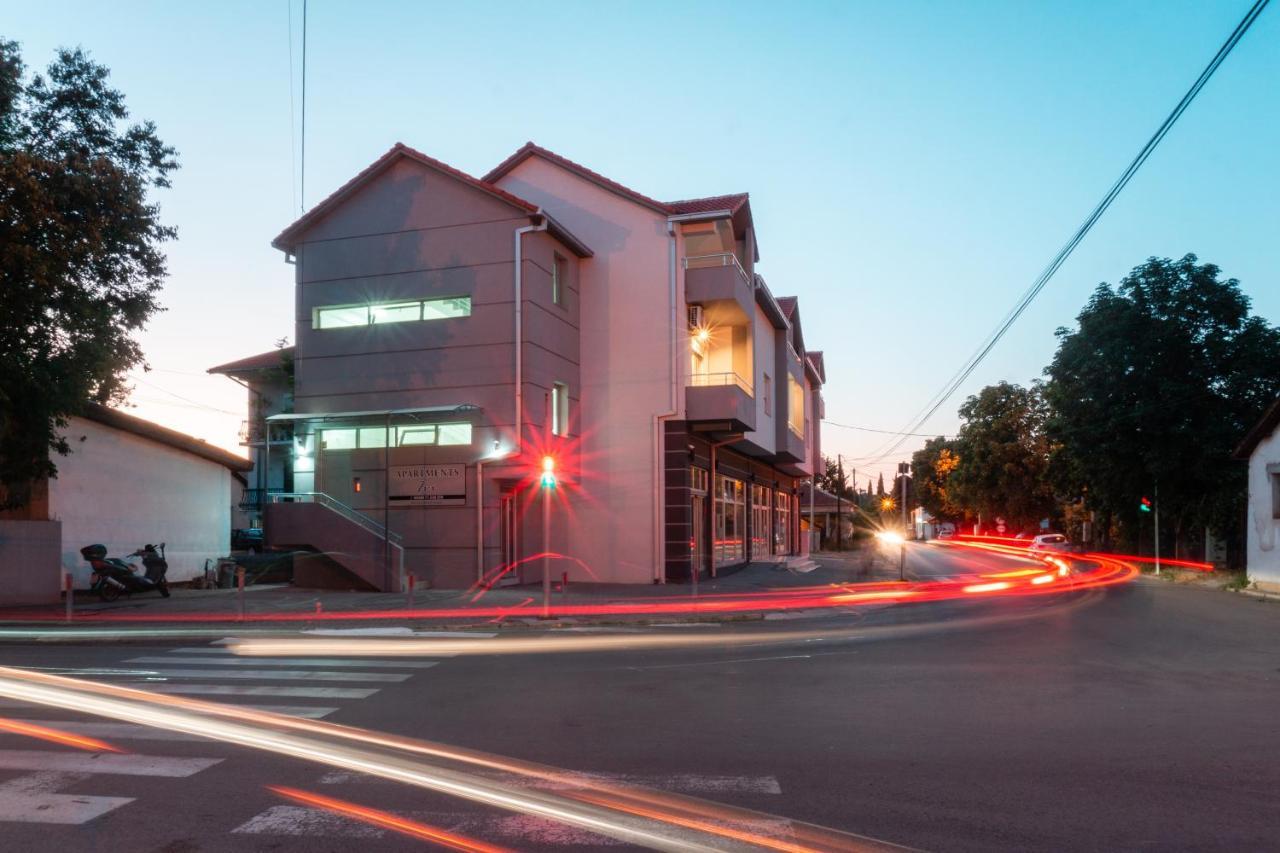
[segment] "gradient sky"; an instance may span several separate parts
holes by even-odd
[[[306,202],[313,204],[399,140],[478,176],[530,139],[653,197],[668,199],[749,190],[759,234],[762,272],[776,295],[799,295],[807,345],[827,352],[827,418],[837,423],[889,430],[902,428],[989,333],[1145,142],[1246,11],[1250,0],[1210,2],[648,3],[473,4],[315,0],[309,6]],[[243,390],[205,368],[270,348],[292,330],[292,270],[268,241],[298,215],[297,141],[300,112],[301,0],[245,3],[5,3],[0,36],[20,40],[29,69],[46,65],[57,46],[81,46],[110,68],[135,117],[155,120],[162,138],[179,149],[182,169],[158,200],[180,237],[168,247],[171,277],[143,342],[152,369],[135,386],[136,413],[231,448],[244,412]],[[1070,324],[1099,281],[1115,282],[1147,257],[1195,253],[1240,280],[1259,315],[1280,322],[1280,164],[1280,8],[1265,12],[1146,166],[1028,312],[925,431],[952,434],[962,398],[994,380],[1032,381],[1053,356],[1055,327]],[[866,464],[887,436],[826,425],[823,449],[855,460],[860,482],[894,463]]]

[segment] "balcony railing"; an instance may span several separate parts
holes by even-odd
[[[696,373],[691,375],[689,383],[690,387],[705,387],[735,385],[750,396],[754,396],[752,384],[738,373],[731,372],[703,373]]]
[[[239,506],[240,510],[260,510],[266,503],[270,501],[267,490],[259,488],[243,488]],[[271,489],[269,493],[272,496],[281,492],[279,489]]]
[[[684,269],[699,269],[726,266],[732,266],[736,268],[744,280],[750,281],[749,277],[736,255],[730,252],[724,252],[701,255],[687,256],[683,259]]]

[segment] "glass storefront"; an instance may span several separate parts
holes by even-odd
[[[705,469],[693,467],[690,471],[691,499],[691,526],[690,545],[691,571],[700,572],[706,568],[708,551],[706,511],[706,502],[708,498],[709,472]]]
[[[728,565],[742,562],[745,558],[745,515],[746,511],[745,488],[743,481],[716,474],[715,483],[715,544],[717,565]]]
[[[759,485],[752,485],[751,490],[752,499],[751,504],[752,523],[751,532],[751,559],[772,553],[771,546],[771,534],[772,528],[770,516],[772,500],[772,490],[767,487]]]
[[[779,491],[776,495],[776,501],[774,521],[774,553],[780,555],[792,553],[791,530],[792,496]]]

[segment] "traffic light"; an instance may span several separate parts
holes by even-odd
[[[540,481],[542,487],[547,488],[555,488],[557,484],[557,480],[555,472],[555,461],[554,457],[547,455],[542,458],[542,471]]]
[[[1141,512],[1146,512],[1148,513],[1152,511],[1153,505],[1151,499],[1145,496],[1141,497],[1139,508]]]

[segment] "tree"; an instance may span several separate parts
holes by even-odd
[[[1049,451],[1043,428],[1047,410],[1039,389],[1002,382],[984,388],[965,402],[959,410],[964,422],[954,445],[958,460],[948,480],[953,502],[987,518],[1004,517],[1016,527],[1028,527],[1052,513],[1055,503],[1046,479]]]
[[[45,74],[25,79],[18,43],[0,40],[0,291],[0,485],[0,508],[23,505],[32,481],[57,474],[49,451],[70,452],[58,431],[87,401],[114,402],[125,396],[125,373],[144,359],[133,336],[158,309],[156,298],[167,271],[160,245],[176,233],[162,223],[149,191],[169,186],[169,174],[177,168],[175,151],[160,141],[151,122],[124,125],[128,116],[123,95],[107,85],[108,70],[79,51],[61,50]]]
[[[1250,313],[1250,303],[1235,279],[1220,279],[1220,269],[1189,254],[1179,260],[1150,258],[1123,279],[1117,288],[1103,282],[1078,317],[1076,330],[1058,329],[1059,347],[1046,373],[1045,395],[1053,413],[1045,426],[1056,447],[1053,455],[1054,483],[1072,498],[1086,493],[1090,508],[1114,515],[1136,528],[1140,496],[1152,494],[1158,482],[1163,522],[1170,525],[1174,534],[1206,526],[1222,534],[1238,529],[1245,493],[1245,468],[1229,459],[1234,446],[1280,392],[1280,331]]]
[[[914,476],[915,498],[930,515],[941,519],[955,518],[963,514],[963,509],[953,501],[950,477],[960,462],[956,442],[940,436],[926,441],[924,448],[914,453],[912,459],[912,469]]]
[[[846,500],[855,501],[855,495],[851,482],[846,476],[838,461],[823,455],[823,471],[816,476],[817,486],[833,495],[837,495]]]
[[[877,497],[883,498],[886,494],[884,483],[883,473],[881,473],[878,478]]]

